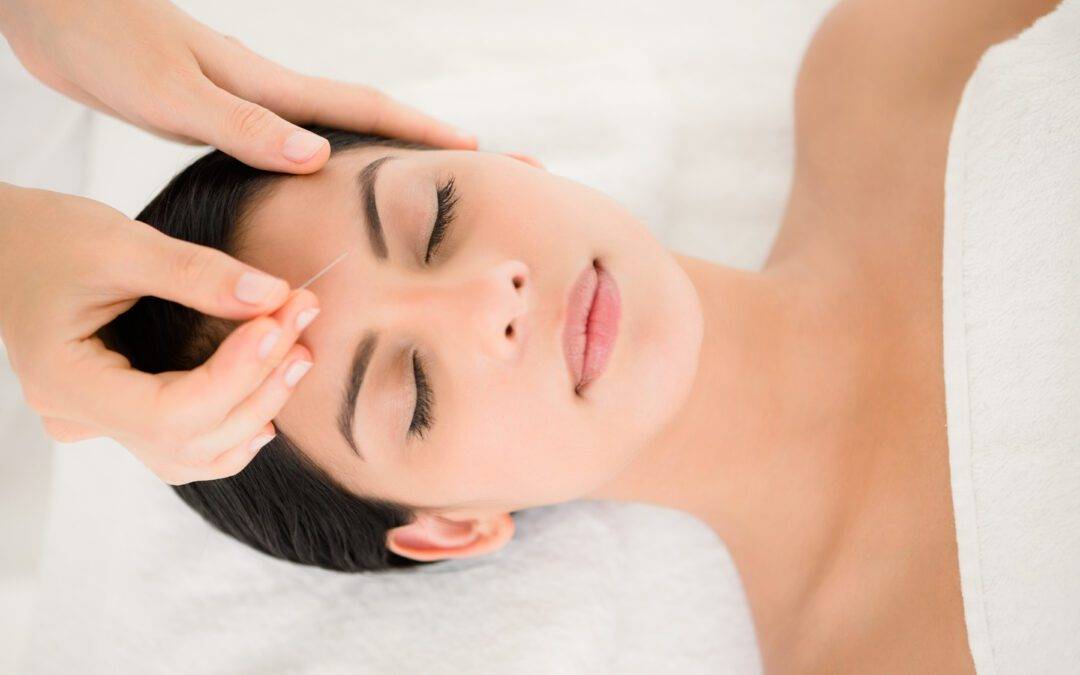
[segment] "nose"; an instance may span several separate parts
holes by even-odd
[[[476,287],[475,295],[471,300],[466,299],[465,303],[472,313],[471,320],[466,318],[467,329],[474,330],[476,339],[483,352],[494,359],[505,360],[516,359],[524,344],[527,329],[526,322],[528,299],[531,294],[531,286],[527,288],[528,268],[522,261],[510,260],[496,265],[483,274]]]
[[[393,302],[399,310],[409,307],[407,312],[393,312],[404,319],[418,332],[427,333],[428,343],[438,349],[478,351],[492,359],[508,361],[516,360],[522,352],[530,331],[529,320],[530,300],[533,294],[528,266],[520,260],[506,260],[458,274],[451,278],[427,279],[409,284],[408,297],[399,296]]]

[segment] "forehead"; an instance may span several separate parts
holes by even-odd
[[[361,243],[361,210],[357,174],[373,161],[390,154],[405,159],[418,151],[379,146],[367,146],[337,153],[324,168],[313,174],[281,178],[252,202],[242,234],[240,259],[281,278],[295,288],[344,251]],[[334,421],[351,350],[361,331],[346,321],[340,284],[349,282],[348,266],[365,256],[354,256],[311,287],[320,300],[324,315],[297,340],[312,351],[316,364],[275,419],[280,431],[291,437],[318,464],[340,476],[349,476],[354,480],[355,467],[345,441],[336,435]]]
[[[298,286],[342,251],[340,247],[355,229],[360,207],[356,175],[371,162],[386,155],[407,158],[421,151],[382,146],[365,146],[336,152],[322,169],[312,174],[284,177],[275,181],[249,204],[242,226],[238,230],[237,258],[264,271],[284,279],[293,287]],[[326,257],[334,249],[336,254]]]

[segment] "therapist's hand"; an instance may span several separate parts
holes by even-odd
[[[268,440],[275,432],[272,420],[288,399],[296,376],[313,360],[309,350],[295,341],[318,302],[309,289],[291,291],[285,281],[268,276],[216,250],[177,240],[93,200],[0,183],[0,335],[29,405],[43,417],[49,436],[67,442],[98,436],[113,436],[164,481],[173,484],[231,476],[245,467],[259,449],[251,443]],[[95,333],[145,294],[170,299],[211,315],[243,321],[204,364],[191,371],[149,374],[133,369],[126,358],[107,349]],[[267,337],[277,329],[281,334],[266,351]]]
[[[252,52],[233,38],[217,33],[163,0],[0,0],[0,29],[25,67],[43,83],[78,101],[165,137],[210,144],[254,167],[292,173],[309,173],[322,167],[330,153],[328,141],[293,124],[317,124],[411,140],[446,148],[476,149],[476,139],[404,105],[372,88],[298,74]]]

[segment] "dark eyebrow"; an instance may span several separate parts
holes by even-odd
[[[371,162],[359,173],[358,178],[361,202],[365,216],[365,220],[371,246],[376,259],[382,261],[387,259],[388,251],[380,218],[377,207],[374,188],[378,171],[383,164],[394,157],[394,155],[387,155]]]
[[[339,432],[360,459],[366,461],[356,444],[353,432],[356,402],[376,345],[378,334],[369,332],[355,347],[345,384],[343,397],[337,418]],[[375,197],[375,184],[379,168],[387,161],[395,157],[388,155],[371,162],[358,173],[357,180],[359,194],[371,248],[376,259],[381,261],[388,259],[388,251]]]
[[[345,386],[345,396],[342,401],[338,416],[338,428],[347,443],[362,460],[366,461],[356,444],[353,433],[353,424],[355,412],[356,401],[377,342],[378,334],[373,332],[368,332],[356,347],[351,362]]]

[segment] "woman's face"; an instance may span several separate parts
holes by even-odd
[[[702,334],[701,309],[695,290],[679,264],[629,212],[599,192],[510,156],[480,152],[408,150],[370,146],[335,154],[326,167],[313,175],[284,178],[252,208],[240,258],[297,286],[347,249],[351,253],[309,287],[320,298],[321,314],[300,338],[314,355],[314,365],[275,420],[276,427],[347,488],[356,493],[425,508],[440,515],[499,513],[575,499],[606,485],[658,432],[682,404],[693,380]],[[614,277],[622,305],[617,337],[605,371],[579,394],[565,359],[562,339],[570,288],[595,258]],[[428,263],[424,261],[438,208],[437,191],[452,178],[457,201],[443,237]],[[417,399],[414,353],[430,391],[430,426],[419,434],[411,430]],[[385,240],[385,257],[375,254],[364,196],[365,169]],[[369,358],[355,402],[349,402],[347,382],[359,378],[353,359],[366,353]],[[352,449],[340,427],[352,416],[350,436],[362,457]],[[365,349],[365,337],[378,335]]]

